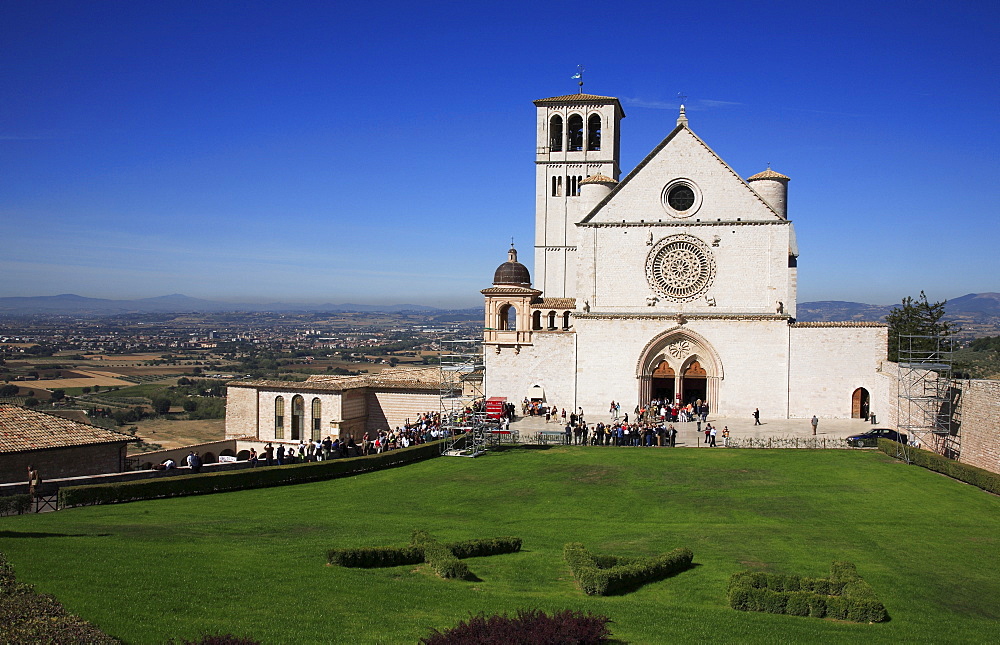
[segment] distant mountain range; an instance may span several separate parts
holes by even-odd
[[[180,294],[132,300],[118,300],[91,298],[70,294],[53,296],[19,297],[0,297],[0,314],[17,315],[46,314],[81,315],[109,315],[135,313],[179,313],[194,312],[207,313],[230,312],[311,312],[328,313],[369,312],[388,313],[411,312],[431,314],[447,310],[418,304],[373,305],[351,304],[308,304],[271,303],[261,304],[220,302],[189,297]],[[805,322],[844,321],[882,321],[891,309],[898,305],[877,305],[840,301],[798,302],[797,311],[798,320]],[[1000,293],[981,293],[965,295],[948,301],[946,309],[950,318],[965,322],[997,324],[1000,317]]]

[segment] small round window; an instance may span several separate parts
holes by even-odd
[[[681,212],[689,210],[695,204],[695,196],[694,192],[690,186],[683,184],[679,184],[670,189],[667,197],[668,205],[673,209]]]
[[[702,201],[701,192],[696,184],[689,179],[677,178],[666,185],[661,194],[662,206],[669,215],[676,218],[686,218],[692,216],[700,209]]]

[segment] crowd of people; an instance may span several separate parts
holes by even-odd
[[[704,443],[710,447],[716,447],[720,436],[725,447],[729,444],[730,431],[726,425],[721,431],[707,421],[709,410],[707,403],[699,400],[683,405],[665,401],[653,400],[647,405],[637,405],[633,411],[634,417],[630,422],[628,412],[621,414],[621,403],[612,401],[609,411],[612,419],[608,424],[600,422],[590,427],[584,419],[582,408],[567,420],[564,411],[560,411],[561,423],[565,424],[564,443],[569,445],[660,447],[671,447],[677,445],[678,430],[674,424],[695,423],[699,442],[704,434]]]

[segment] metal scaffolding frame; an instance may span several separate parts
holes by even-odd
[[[954,345],[952,337],[943,335],[900,335],[898,339],[897,388],[897,431],[906,433],[911,443],[915,438],[924,444],[930,444],[950,458],[957,458],[960,451],[959,437],[955,431],[953,422],[958,402],[957,397],[960,390],[954,387],[952,377]],[[908,446],[899,443],[898,456],[909,462]]]
[[[494,425],[489,422],[486,417],[484,388],[485,378],[485,365],[482,339],[442,341],[444,351],[440,354],[440,385],[439,392],[441,428],[447,432],[448,439],[442,443],[442,455],[475,457],[485,452],[492,441]]]

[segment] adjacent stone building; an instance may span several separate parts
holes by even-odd
[[[304,382],[258,380],[230,382],[228,386],[226,420],[226,438],[245,438],[297,444],[301,440],[319,440],[327,436],[360,439],[364,433],[402,426],[408,420],[415,420],[422,412],[438,412],[441,380],[439,368],[392,368],[373,375],[345,376],[313,375]]]
[[[486,394],[516,400],[531,396],[567,408],[604,413],[613,399],[628,409],[651,400],[707,401],[714,414],[744,416],[759,408],[764,418],[864,416],[886,348],[887,326],[877,323],[801,323],[796,321],[798,249],[786,202],[789,178],[769,168],[744,180],[690,129],[683,105],[675,128],[620,182],[620,123],[625,115],[617,98],[579,94],[536,100],[536,171],[535,284],[513,248],[495,273],[493,286],[485,290]]]
[[[132,436],[108,429],[13,405],[0,405],[0,483],[21,482],[26,480],[27,466],[32,465],[38,470],[43,480],[58,478],[120,472],[124,471],[127,444],[139,440]]]

